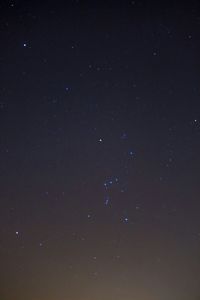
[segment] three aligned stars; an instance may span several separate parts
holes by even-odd
[[[119,189],[121,193],[125,191],[123,185],[121,186],[119,179],[117,176],[113,176],[111,177],[106,179],[103,184],[104,192],[105,195],[104,200],[104,205],[108,207],[111,207],[111,198],[110,193],[112,190],[113,189],[117,187],[120,187],[120,189]],[[135,153],[133,150],[129,150],[128,152],[127,150],[128,157],[135,158]],[[124,216],[124,215],[121,217],[121,221],[124,223],[128,223],[129,221],[129,220],[128,216]],[[124,140],[128,138],[128,137],[127,133],[122,133],[122,136],[121,134],[120,139]],[[103,143],[104,140],[101,136],[98,141],[99,143]],[[89,217],[90,219],[91,215],[89,215]]]

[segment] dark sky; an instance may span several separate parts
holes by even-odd
[[[100,4],[96,1],[40,1],[11,1],[1,1],[0,10],[0,233],[0,299],[5,300],[163,300],[198,300],[200,296],[200,80],[200,6],[197,1],[164,1],[160,4],[152,1],[105,1]]]

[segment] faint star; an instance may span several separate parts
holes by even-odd
[[[121,135],[121,139],[124,139],[122,140],[127,139],[127,135],[128,134],[124,133]]]
[[[106,196],[105,203],[106,207],[109,203],[109,196]]]

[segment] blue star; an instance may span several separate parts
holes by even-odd
[[[125,223],[128,223],[129,220],[128,217],[124,217],[123,220]]]

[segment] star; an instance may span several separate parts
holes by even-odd
[[[128,223],[129,220],[128,217],[124,217],[122,218],[123,222]]]
[[[127,134],[125,133],[124,132],[121,136],[122,141],[123,140],[127,139]]]
[[[106,207],[109,203],[109,199],[110,200],[108,195],[107,197],[106,195],[105,203]]]
[[[93,274],[95,277],[98,276],[98,272],[94,272]]]

